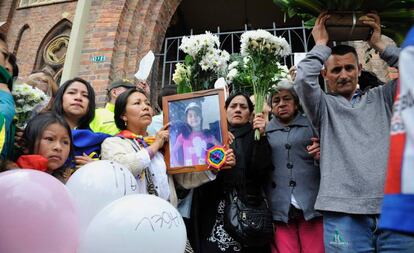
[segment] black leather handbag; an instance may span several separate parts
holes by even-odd
[[[266,198],[263,193],[260,195],[250,195],[246,194],[240,195],[236,188],[226,193],[225,207],[224,212],[224,228],[235,240],[241,243],[245,246],[262,246],[272,241],[274,232],[272,213],[271,212]]]

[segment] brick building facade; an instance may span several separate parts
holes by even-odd
[[[0,1],[0,20],[6,21],[7,36],[9,51],[15,53],[18,59],[18,63],[22,76],[26,76],[32,72],[36,67],[36,60],[42,53],[40,49],[45,46],[45,40],[55,28],[64,23],[72,24],[77,1],[70,1],[58,4],[52,4],[20,9],[18,1]]]
[[[110,81],[119,78],[128,78],[132,80],[137,68],[138,62],[150,49],[157,53],[161,50],[163,40],[171,18],[181,0],[93,0],[92,2],[81,55],[79,76],[91,82],[97,94],[97,103],[102,104],[105,98],[104,93]],[[54,30],[63,30],[60,26],[73,23],[73,19],[76,11],[77,1],[38,1],[40,5],[31,5],[24,7],[20,7],[20,2],[15,0],[2,0],[0,4],[0,21],[7,21],[4,30],[7,35],[7,40],[10,51],[16,53],[22,77],[29,75],[36,67],[42,68],[39,63],[44,48],[48,41],[48,35],[53,34]],[[90,58],[95,56],[105,56],[105,62],[92,62]]]
[[[105,99],[105,90],[111,81],[120,78],[127,78],[132,80],[140,60],[150,49],[156,54],[161,52],[164,39],[171,20],[182,0],[92,0],[80,58],[79,76],[91,82],[95,89],[97,96],[97,104],[102,105]],[[60,48],[66,46],[77,7],[78,1],[68,0],[1,0],[0,5],[0,21],[8,21],[3,29],[6,33],[10,52],[16,53],[22,77],[26,76],[36,69],[47,68],[59,79],[64,64],[59,61],[65,56]],[[65,35],[52,47],[48,48],[53,41],[61,35]],[[154,65],[153,72],[158,73],[160,65],[158,61]],[[370,64],[377,67],[378,60],[374,57]],[[155,92],[159,85],[158,81],[156,84],[151,84]],[[101,57],[102,61],[92,61],[93,57]],[[383,77],[387,75],[379,74]]]

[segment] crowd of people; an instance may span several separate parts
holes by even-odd
[[[355,48],[346,45],[328,46],[329,37],[324,24],[330,15],[323,13],[317,18],[312,34],[316,45],[296,67],[293,81],[283,79],[269,95],[268,104],[271,111],[269,117],[262,113],[254,114],[254,106],[248,94],[234,92],[224,101],[230,139],[227,144],[225,166],[232,168],[227,170],[216,170],[168,175],[162,149],[169,140],[169,122],[162,122],[162,113],[156,116],[149,100],[150,86],[141,82],[138,86],[127,80],[115,80],[107,89],[108,101],[104,108],[95,108],[95,90],[88,81],[78,77],[69,80],[58,86],[51,75],[43,71],[35,71],[27,78],[26,83],[43,91],[48,99],[36,108],[24,129],[16,128],[13,123],[15,108],[12,94],[13,84],[19,74],[16,57],[8,51],[5,37],[0,35],[0,142],[1,160],[0,171],[19,168],[37,169],[50,174],[65,183],[74,171],[86,164],[98,159],[116,161],[128,168],[136,179],[140,193],[155,195],[168,201],[179,210],[185,219],[188,239],[186,252],[270,252],[274,253],[371,252],[414,252],[414,232],[378,227],[381,212],[389,149],[390,124],[398,85],[396,81],[386,84],[380,82],[366,83],[358,90],[359,78],[362,70]],[[225,226],[226,193],[237,188],[242,196],[265,194],[271,211],[274,229],[273,238],[266,243],[252,246],[229,233]],[[376,14],[368,14],[363,22],[371,27],[373,32],[368,42],[390,66],[398,67],[399,49],[382,41],[380,20]],[[215,146],[218,142],[213,136],[205,137],[202,127],[203,116],[199,104],[191,103],[185,109],[185,117],[190,131],[178,137],[174,147],[173,155],[192,138],[201,135]],[[182,161],[175,157],[174,162],[182,165],[203,158],[185,154]],[[174,87],[164,87],[159,98],[175,93]],[[319,73],[324,78],[329,91],[322,91],[318,81]],[[254,131],[258,129],[262,138],[255,140]]]

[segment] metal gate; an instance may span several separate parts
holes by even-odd
[[[292,54],[283,59],[285,65],[291,66],[293,62],[293,53],[298,52],[308,52],[308,48],[311,48],[310,42],[311,30],[305,27],[302,21],[302,25],[297,27],[278,28],[274,22],[272,29],[264,29],[276,36],[281,36],[285,38],[292,48]],[[175,64],[184,61],[185,54],[181,51],[179,49],[183,36],[178,36],[176,37],[166,37],[163,46],[163,52],[159,56],[162,61],[162,80],[161,87],[172,84],[172,78],[175,68]],[[224,49],[230,53],[237,53],[240,49],[240,38],[243,33],[249,29],[246,24],[244,30],[227,32],[221,32],[219,27],[217,28],[217,32],[213,33],[219,37],[220,43],[220,48]]]

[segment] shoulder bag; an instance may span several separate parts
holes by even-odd
[[[273,221],[272,214],[265,196],[263,192],[259,195],[239,194],[239,191],[235,188],[234,188],[226,193],[224,216],[224,228],[235,240],[247,246],[262,246],[272,241],[274,232]]]

